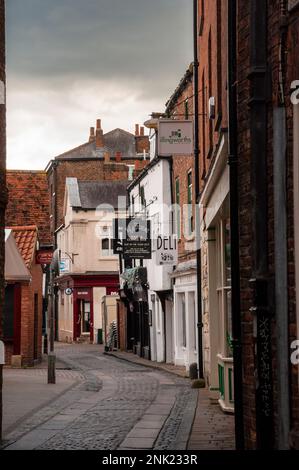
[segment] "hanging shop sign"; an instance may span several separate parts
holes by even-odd
[[[70,263],[71,265],[71,260],[68,258],[61,258],[59,264],[59,273],[62,274],[69,273],[71,269]]]
[[[193,136],[193,120],[159,120],[158,131],[158,155],[161,156],[186,155],[192,155],[194,151]]]
[[[168,236],[158,236],[156,242],[156,265],[168,265],[172,266],[177,265],[178,261],[178,254],[177,235],[172,235]]]
[[[53,251],[49,250],[38,250],[36,254],[36,264],[46,265],[50,265],[52,261],[53,257]]]
[[[73,289],[69,287],[65,289],[65,294],[68,296],[72,295],[73,291]]]
[[[124,240],[123,245],[123,253],[124,259],[151,259],[152,255],[151,240]]]
[[[115,219],[114,224],[114,231],[113,250],[114,254],[122,254],[125,259],[151,259],[152,254],[151,237],[151,222],[142,217],[131,217],[124,219]]]

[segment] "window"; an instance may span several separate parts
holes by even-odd
[[[185,111],[185,119],[188,120],[189,118],[189,102],[187,98],[184,103]]]
[[[175,193],[176,213],[176,226],[177,236],[179,240],[181,237],[181,218],[180,199],[180,185],[179,178],[177,178],[175,182]]]
[[[186,309],[185,294],[182,294],[181,297],[181,305],[182,323],[182,346],[185,347],[187,346],[187,342],[186,327]]]
[[[140,198],[141,210],[146,208],[146,204],[145,193],[144,186],[140,186],[139,191]]]
[[[112,229],[111,227],[104,226],[102,229],[101,249],[101,253],[103,257],[109,257],[113,256],[113,241],[111,233]]]
[[[133,194],[131,197],[131,215],[134,216],[135,214],[135,198]]]
[[[128,165],[128,180],[131,181],[133,180],[134,174],[135,165]]]
[[[109,257],[109,256],[113,256],[113,243],[112,239],[107,238],[103,238],[101,242],[101,246],[102,256]]]
[[[201,36],[202,36],[204,23],[204,0],[200,0],[198,3],[198,35]]]
[[[231,268],[230,245],[231,242],[230,237],[230,219],[223,219],[218,223],[217,230],[217,291],[218,301],[220,344],[221,354],[227,357],[232,357],[232,347],[231,343],[232,335],[231,300]]]
[[[188,193],[187,197],[188,209],[188,231],[190,236],[193,232],[194,228],[193,211],[193,205],[192,207],[193,199],[193,194],[192,175],[192,171],[191,169],[188,173],[187,178],[187,189]]]

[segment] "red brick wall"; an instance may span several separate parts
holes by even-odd
[[[32,281],[30,285],[23,285],[21,292],[21,347],[22,363],[23,365],[32,366],[34,363],[34,295],[38,293],[38,355],[37,360],[41,361],[42,333],[42,270],[40,265],[33,264],[31,269]]]
[[[223,131],[227,129],[227,22],[227,2],[219,0],[209,1],[203,2],[199,0],[199,22],[202,27],[198,42],[199,68],[199,126],[201,187],[202,189],[209,174],[209,169],[213,162],[213,158]],[[214,120],[209,119],[208,112],[208,101],[210,97],[215,97],[216,115]]]
[[[5,105],[0,104],[0,339],[2,336],[2,308],[4,300],[4,237],[5,217],[6,195],[6,182],[5,178],[6,158],[6,112]],[[0,0],[0,80],[5,83],[5,11],[4,13],[5,4],[4,0]]]
[[[249,309],[254,305],[253,293],[249,282],[253,275],[252,230],[253,220],[251,192],[251,157],[249,108],[248,102],[250,95],[248,75],[250,70],[250,1],[240,0],[238,4],[238,113],[239,135],[239,185],[240,219],[240,258],[241,280],[241,305],[242,327],[243,357],[243,378],[245,430],[246,448],[252,449],[256,448],[255,393],[255,367],[254,318]],[[268,203],[268,269],[270,277],[279,276],[279,273],[275,273],[274,258],[274,213],[273,160],[273,107],[278,104],[279,74],[280,8],[279,0],[268,1],[268,56],[270,76],[272,87],[268,108],[268,120],[267,179]],[[298,10],[290,20],[288,31],[286,50],[288,50],[287,79],[285,87],[286,98],[288,138],[287,175],[288,207],[288,276],[289,296],[290,344],[296,335],[295,298],[294,283],[294,244],[293,221],[293,185],[292,162],[293,158],[292,141],[292,106],[289,99],[290,81],[299,78],[299,73],[298,53],[296,49],[297,43],[293,39],[299,36]],[[273,382],[274,400],[274,419],[275,435],[277,436],[277,374],[276,329],[274,316],[272,327]],[[292,427],[297,427],[299,422],[298,403],[298,367],[293,367],[291,378],[291,391]]]
[[[7,170],[7,185],[9,193],[9,198],[6,213],[6,226],[21,226],[37,225],[39,232],[39,240],[41,245],[46,245],[51,244],[50,224],[49,203],[49,196],[47,176],[46,172],[42,171],[31,171]]]

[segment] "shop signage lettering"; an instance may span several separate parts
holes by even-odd
[[[156,242],[156,261],[157,265],[176,265],[178,262],[177,239],[176,235],[171,235],[169,236],[158,236]]]
[[[184,155],[193,155],[193,121],[189,120],[159,120],[158,137],[158,156]]]

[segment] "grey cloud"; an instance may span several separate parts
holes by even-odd
[[[127,80],[141,80],[149,86],[162,80],[170,80],[172,76],[179,77],[191,59],[192,43],[192,30],[191,26],[192,8],[192,0],[31,0],[9,0],[7,9],[8,25],[8,70],[10,75],[27,78],[34,77],[47,81],[59,77],[68,80],[91,78]]]

